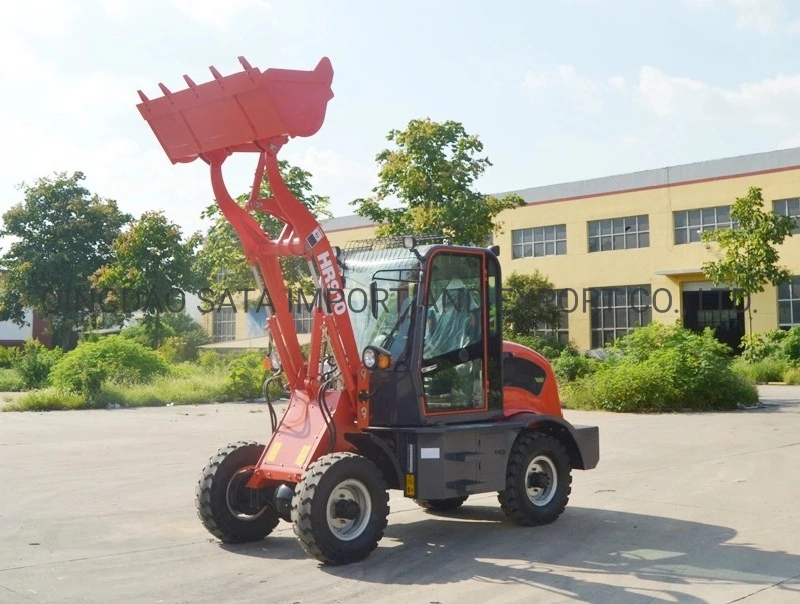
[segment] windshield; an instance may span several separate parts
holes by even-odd
[[[417,291],[421,264],[412,251],[402,249],[375,251],[350,251],[343,256],[344,288],[353,329],[359,351],[370,345],[379,346],[389,351],[396,360],[405,350]],[[377,311],[373,316],[373,305]]]

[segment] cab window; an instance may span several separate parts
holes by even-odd
[[[427,412],[441,412],[482,409],[486,407],[485,387],[484,292],[482,256],[446,253],[440,253],[432,259],[426,299],[422,362],[422,379]]]

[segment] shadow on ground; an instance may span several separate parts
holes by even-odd
[[[323,571],[335,576],[370,583],[390,585],[442,585],[470,580],[491,584],[517,584],[592,601],[613,602],[623,604],[643,601],[695,603],[705,602],[687,592],[699,592],[698,584],[754,585],[754,592],[762,585],[776,585],[773,589],[793,590],[800,602],[800,593],[796,585],[777,585],[786,578],[800,575],[800,556],[778,551],[765,551],[750,545],[729,543],[738,534],[732,528],[653,516],[571,507],[557,523],[545,527],[521,528],[509,523],[499,508],[466,505],[456,512],[436,517],[432,514],[422,521],[390,524],[378,549],[364,562],[343,567],[320,566]],[[295,557],[284,542],[278,552],[268,546],[229,549],[233,552],[269,558]],[[618,586],[611,583],[636,583],[636,588]],[[295,543],[297,557],[301,555],[299,545]]]

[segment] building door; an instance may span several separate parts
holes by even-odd
[[[745,321],[743,304],[735,305],[731,299],[729,289],[716,288],[709,282],[684,284],[682,296],[683,318],[683,326],[697,332],[702,332],[707,326],[713,330],[717,339],[731,347],[735,354],[741,352],[741,340],[745,332]]]

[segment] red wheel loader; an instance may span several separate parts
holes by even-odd
[[[209,164],[213,192],[221,210],[237,232],[258,283],[271,299],[267,327],[273,342],[272,368],[282,373],[291,394],[283,417],[275,418],[268,443],[237,442],[220,449],[204,468],[195,493],[199,518],[210,533],[227,543],[265,539],[282,519],[291,523],[304,551],[326,564],[345,564],[365,559],[377,546],[387,525],[390,489],[398,490],[424,508],[441,511],[458,509],[470,495],[497,491],[501,508],[512,521],[526,526],[552,523],[564,510],[570,494],[572,469],[592,470],[600,459],[598,427],[572,425],[563,419],[554,373],[546,360],[534,351],[502,339],[501,269],[496,249],[448,245],[439,239],[418,237],[354,242],[343,249],[332,246],[312,213],[292,195],[281,178],[276,154],[292,137],[313,135],[323,124],[334,72],[326,57],[311,71],[269,69],[261,71],[240,57],[243,71],[225,77],[212,67],[213,80],[197,85],[186,75],[187,88],[173,93],[160,83],[163,96],[150,100],[140,91],[139,110],[173,163],[201,160]],[[290,256],[305,257],[318,287],[308,355],[301,352],[279,258]],[[231,197],[223,179],[223,162],[233,153],[253,153],[258,159],[250,199],[243,208]],[[265,211],[286,224],[277,238],[269,238],[252,216]],[[266,176],[275,197],[259,199],[259,185]]]

